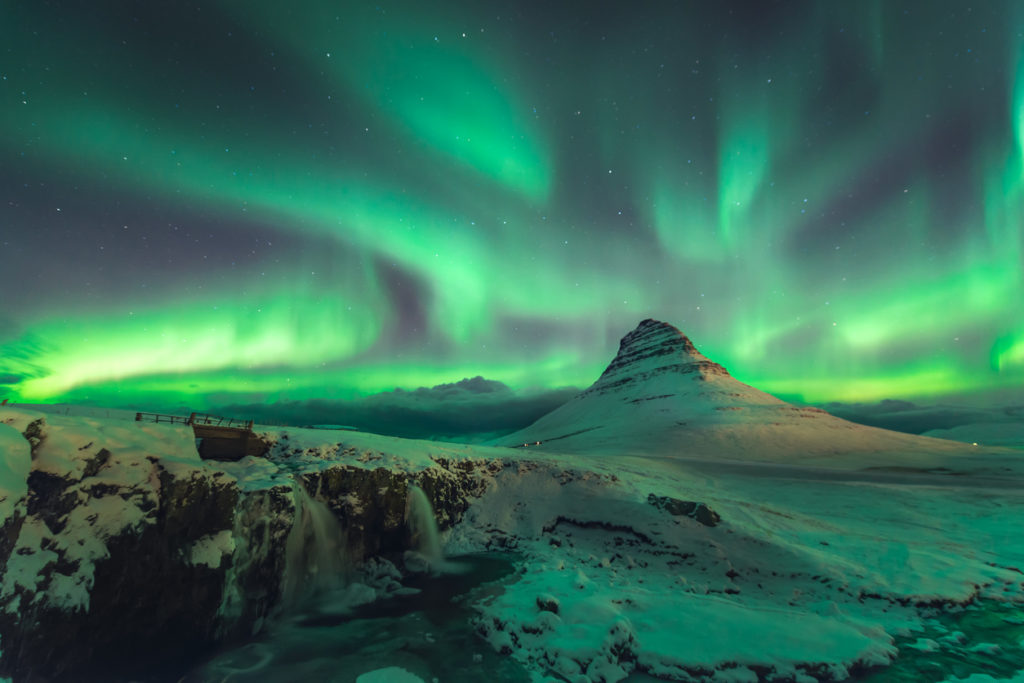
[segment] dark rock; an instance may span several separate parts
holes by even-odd
[[[664,510],[674,516],[687,516],[706,526],[715,527],[721,520],[720,516],[704,503],[680,500],[675,498],[649,494],[647,502],[659,509]]]
[[[547,611],[557,615],[559,614],[560,604],[559,600],[555,597],[549,594],[537,595],[536,602],[538,608],[542,611]]]
[[[233,482],[213,479],[206,472],[196,471],[189,477],[176,477],[161,468],[159,472],[161,504],[157,515],[158,525],[166,535],[183,543],[191,543],[206,535],[232,529],[234,516],[239,496],[237,488]]]
[[[101,448],[94,456],[87,461],[83,474],[83,478],[96,476],[100,470],[107,462],[111,456],[111,452],[105,448]],[[92,444],[90,443],[85,447],[78,450],[83,450]]]
[[[720,365],[709,360],[698,351],[689,338],[672,325],[650,319],[642,320],[636,328],[621,339],[618,353],[595,383],[581,394],[603,393],[630,383],[640,382],[651,374],[638,370],[643,367],[642,361],[660,357],[669,357],[675,360],[660,369],[657,373],[672,372],[684,374],[694,373],[702,377],[709,375],[728,375],[727,371]]]
[[[286,560],[285,548],[294,524],[295,512],[294,493],[291,486],[277,486],[269,489],[245,493],[240,496],[235,514],[233,535],[238,544],[231,557],[221,608],[225,618],[220,625],[221,639],[232,640],[246,637],[259,630],[265,620],[279,608],[282,594],[282,578],[285,574]]]
[[[39,446],[45,438],[45,418],[39,418],[29,423],[22,434],[25,439],[30,443],[31,453],[34,460]]]
[[[197,539],[230,530],[238,494],[234,483],[213,484],[204,471],[195,471],[179,480],[143,458],[137,464],[155,469],[142,486],[99,483],[91,476],[80,481],[37,470],[30,472],[26,516],[5,522],[0,566],[6,571],[12,556],[48,552],[56,556],[38,572],[34,589],[19,585],[8,591],[0,610],[0,635],[3,645],[0,673],[21,680],[105,680],[129,678],[150,670],[173,671],[182,664],[181,652],[197,653],[217,643],[226,566],[213,567],[191,560],[190,548]],[[111,495],[140,510],[141,523],[127,523],[112,535],[99,530],[89,539],[88,527],[97,523],[99,512],[83,516],[78,508]],[[65,605],[49,601],[47,591],[52,587],[85,580],[76,590],[88,591],[85,604]],[[75,539],[66,534],[84,534],[82,542],[102,542],[106,552],[81,573],[84,556],[74,558]],[[40,521],[48,532],[37,551],[29,544],[16,549],[19,533],[29,521],[38,529]],[[98,471],[111,455],[101,449],[87,464],[86,471]],[[79,514],[79,528],[66,531],[70,515]]]
[[[422,489],[430,503],[440,530],[449,528],[461,520],[472,498],[482,495],[485,486],[477,471],[494,472],[494,466],[480,462],[438,460],[438,466],[427,469],[413,475],[385,468],[365,469],[340,464],[323,471],[301,475],[301,482],[313,497],[324,502],[338,517],[348,536],[348,550],[352,561],[357,563],[367,558],[379,555],[399,555],[411,546],[405,514],[409,483],[414,483]]]
[[[37,517],[44,522],[51,533],[56,534],[60,533],[66,524],[66,517],[78,503],[78,494],[70,489],[75,484],[73,480],[50,473],[36,470],[31,470],[28,477],[27,515]]]
[[[614,524],[609,522],[593,520],[581,520],[559,515],[552,524],[545,525],[541,530],[545,533],[551,533],[561,525],[568,525],[586,529],[602,529],[608,531],[616,531],[631,534],[644,543],[650,544],[654,544],[653,540],[650,536],[627,525]]]

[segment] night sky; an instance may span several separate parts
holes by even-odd
[[[263,404],[339,400],[484,376],[501,395],[589,385],[613,356],[619,339],[646,316],[672,322],[740,380],[787,398],[813,402],[929,399],[1012,391],[1024,382],[1024,7],[1015,1],[826,2],[378,2],[227,0],[220,2],[38,2],[0,2],[0,396],[20,402],[84,401],[123,406]]]

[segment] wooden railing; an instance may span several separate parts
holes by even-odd
[[[240,429],[251,430],[254,424],[254,420],[245,421],[206,414],[192,413],[188,419],[188,424],[226,427]]]
[[[160,423],[212,426],[251,431],[254,424],[253,420],[246,421],[199,413],[192,413],[187,417],[152,413],[136,412],[135,421],[143,421]]]
[[[141,421],[161,423],[182,424],[191,424],[190,417],[185,417],[152,413],[136,412],[135,421]]]

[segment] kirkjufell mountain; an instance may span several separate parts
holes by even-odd
[[[618,353],[595,383],[563,405],[523,429],[499,440],[500,445],[539,447],[546,451],[599,454],[657,453],[663,456],[702,457],[743,460],[786,461],[844,454],[897,454],[904,461],[916,454],[966,452],[964,444],[900,433],[856,424],[837,418],[818,408],[793,405],[734,379],[724,367],[706,358],[680,330],[667,323],[646,318],[621,340]]]

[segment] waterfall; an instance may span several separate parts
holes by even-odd
[[[439,570],[444,563],[444,559],[440,544],[438,528],[432,508],[424,491],[414,484],[410,483],[408,489],[405,513],[405,519],[411,534],[411,545],[413,550],[421,556],[429,565],[432,570]]]
[[[295,507],[295,521],[286,543],[286,564],[282,588],[282,602],[286,607],[293,606],[304,599],[344,586],[346,537],[338,520],[325,504],[311,497],[302,484],[296,481],[293,491]]]

